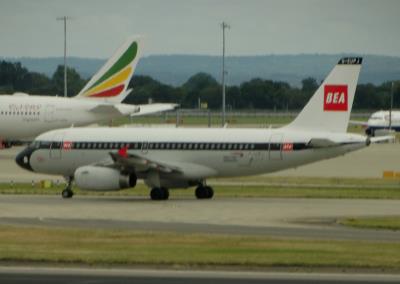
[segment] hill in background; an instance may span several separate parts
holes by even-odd
[[[323,80],[340,58],[347,55],[341,54],[330,55],[310,54],[302,54],[298,55],[274,55],[252,56],[232,56],[226,58],[226,67],[228,72],[227,85],[238,85],[253,78],[260,78],[287,82],[294,86],[300,86],[301,80],[307,77],[313,77],[318,81]],[[219,81],[221,77],[221,56],[189,55],[153,55],[141,59],[137,68],[137,74],[149,76],[164,83],[176,86],[183,84],[193,75],[199,72],[209,73]],[[400,80],[400,57],[396,57],[373,55],[365,55],[359,83],[372,83],[377,85],[387,81]],[[57,66],[63,64],[63,58],[23,58],[2,58],[8,61],[19,62],[31,71],[43,73],[51,77]],[[96,72],[106,60],[102,59],[93,59],[73,57],[68,57],[68,65],[76,69],[83,77],[88,78]]]

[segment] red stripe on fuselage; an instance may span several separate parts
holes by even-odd
[[[119,85],[119,86],[97,93],[91,95],[88,97],[112,97],[117,96],[121,93],[124,88],[124,85]]]

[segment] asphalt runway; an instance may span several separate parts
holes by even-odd
[[[337,218],[350,216],[358,217],[400,215],[400,200],[361,200],[325,199],[251,198],[218,198],[211,200],[181,199],[171,199],[167,201],[152,201],[147,198],[131,197],[98,197],[76,196],[69,200],[65,200],[58,196],[18,195],[2,195],[0,199],[0,224],[27,225],[59,227],[105,228],[177,232],[226,234],[318,239],[359,240],[400,242],[400,231],[354,229],[338,225],[334,222]]]
[[[230,284],[255,283],[300,284],[312,283],[339,284],[349,283],[354,284],[368,283],[370,284],[393,283],[399,283],[400,279],[400,275],[352,274],[348,274],[328,273],[324,274],[318,273],[295,273],[251,272],[219,271],[205,271],[153,270],[106,269],[78,269],[68,268],[64,269],[54,268],[46,268],[0,267],[0,283],[15,284],[20,284],[24,283],[37,284],[56,283],[63,284],[72,283],[76,284],[91,283],[103,284],[114,283],[136,283],[151,284],[156,283],[171,284],[190,283],[194,284],[203,283]]]
[[[344,227],[336,224],[336,218],[352,216],[359,217],[400,215],[400,200],[293,199],[267,198],[217,198],[213,200],[175,199],[172,191],[170,201],[154,201],[141,197],[96,197],[76,196],[70,200],[64,200],[58,196],[0,195],[0,224],[59,227],[130,229],[134,230],[241,235],[294,238],[337,240],[359,240],[389,242],[400,242],[400,231],[363,230]],[[232,272],[204,272],[170,271],[159,274],[160,270],[147,272],[104,270],[49,269],[36,267],[24,268],[0,267],[0,283],[133,283],[231,283],[396,283],[400,283],[400,277],[396,275],[381,275],[331,274],[261,273],[251,272],[239,275]],[[278,176],[309,176],[330,177],[334,176],[355,177],[381,177],[384,170],[400,171],[400,144],[386,144],[373,146],[349,155],[274,174]],[[47,179],[62,181],[61,177],[34,174],[21,169],[13,162],[15,155],[23,148],[18,147],[0,151],[0,182],[27,182]]]

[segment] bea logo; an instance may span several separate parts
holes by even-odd
[[[346,85],[325,85],[324,88],[324,111],[347,111],[348,109],[348,86]]]

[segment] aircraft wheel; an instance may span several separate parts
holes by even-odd
[[[206,186],[207,195],[206,196],[207,199],[211,199],[213,197],[214,193],[214,191],[212,187],[208,186]]]
[[[195,193],[196,197],[199,199],[211,199],[213,197],[214,193],[214,192],[212,188],[213,187],[200,185],[196,188]]]
[[[64,189],[62,192],[62,197],[65,198],[71,198],[73,195],[73,191],[69,189]]]
[[[169,192],[167,188],[161,187],[160,188],[156,187],[152,189],[150,193],[150,196],[152,200],[167,200],[169,197]]]
[[[161,187],[161,191],[163,192],[163,199],[161,200],[168,200],[169,198],[169,190],[167,188]]]

